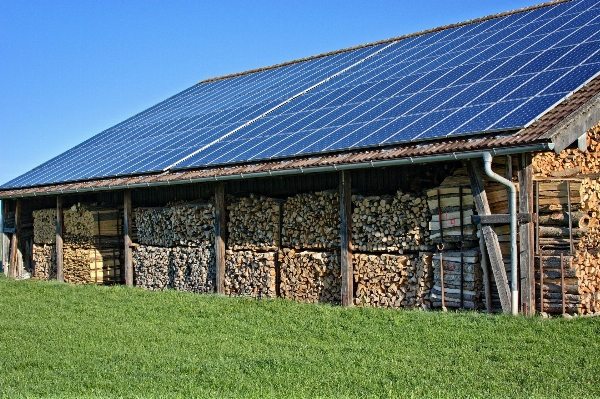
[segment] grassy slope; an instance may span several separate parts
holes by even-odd
[[[426,397],[600,397],[600,319],[579,319],[572,320],[493,316],[475,313],[445,314],[438,312],[393,311],[372,309],[348,309],[318,305],[302,305],[283,300],[260,300],[236,299],[171,292],[158,293],[120,287],[75,286],[32,281],[13,282],[0,277],[0,397],[38,396],[73,397]]]

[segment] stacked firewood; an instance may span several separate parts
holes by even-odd
[[[76,243],[82,243],[90,241],[92,236],[94,236],[95,226],[93,213],[88,210],[87,207],[80,204],[75,204],[71,208],[64,211],[64,221],[65,241],[68,241]]]
[[[339,255],[334,253],[322,252],[297,252],[293,249],[284,248],[280,255],[281,282],[280,289],[282,297],[302,302],[317,303],[315,302],[341,304],[341,275]]]
[[[299,194],[288,198],[283,208],[282,233],[282,245],[289,248],[302,249],[337,249],[340,245],[340,231],[339,196],[337,191],[323,191],[321,192]]]
[[[135,285],[153,290],[172,289],[200,293],[214,292],[215,279],[214,226],[214,204],[200,201],[188,202],[179,202],[169,203],[166,207],[138,208],[134,209],[134,224],[138,243],[133,254]]]
[[[422,253],[417,254],[401,255],[383,254],[379,255],[353,254],[354,274],[354,280],[356,284],[355,304],[359,306],[389,307],[398,308],[429,308],[429,296],[432,284],[431,253]]]
[[[562,313],[564,300],[564,311],[568,313],[592,313],[600,311],[600,279],[598,250],[600,242],[600,231],[598,222],[597,203],[597,180],[589,179],[583,180],[568,179],[570,194],[567,189],[567,180],[539,180],[539,211],[537,232],[539,249],[539,255],[536,261],[536,300],[538,309],[548,313]],[[568,205],[569,199],[568,193],[571,201],[570,214]],[[562,254],[562,273],[560,258]],[[540,290],[543,295],[540,299]]]
[[[563,178],[574,176],[578,174],[597,174],[600,170],[600,122],[587,132],[587,151],[583,152],[577,149],[568,148],[557,154],[551,151],[540,153],[535,156],[532,163],[534,175],[535,178],[542,178],[546,177]]]
[[[575,267],[578,284],[578,292],[581,298],[578,308],[579,313],[585,313],[600,312],[600,226],[590,227],[579,243],[575,256],[571,260]]]
[[[269,251],[277,250],[279,242],[280,208],[280,202],[275,199],[251,194],[249,197],[239,198],[235,198],[232,203],[228,206],[229,213],[228,232],[228,248],[236,251],[240,250]]]
[[[445,306],[451,308],[460,308],[479,309],[482,305],[483,274],[480,262],[480,253],[476,250],[465,250],[461,251],[446,251],[442,253],[442,260],[444,275],[443,286],[444,290]],[[434,307],[440,307],[442,296],[442,286],[440,266],[440,253],[436,253],[433,257],[434,280],[435,284],[432,291],[431,299]]]
[[[224,283],[226,295],[235,296],[267,297],[271,298],[276,296],[276,262],[277,252],[233,251],[229,250],[226,252],[225,275],[225,279]]]
[[[33,211],[34,225],[34,243],[39,244],[54,244],[56,241],[56,209],[43,209],[41,210]]]
[[[146,245],[135,246],[132,254],[134,271],[135,285],[150,290],[164,290],[171,287],[169,272],[171,261],[170,256],[171,252],[171,248],[158,247]]]
[[[215,268],[214,247],[183,247],[179,246],[171,249],[170,256],[169,273],[169,283],[175,290],[199,293],[213,293],[215,284]]]
[[[78,284],[86,284],[92,282],[91,276],[90,259],[90,248],[75,246],[65,246],[63,249],[63,267],[64,281],[69,283]]]
[[[431,217],[425,196],[420,196],[399,191],[393,196],[388,195],[367,197],[359,196],[353,196],[352,233],[352,242],[356,251],[365,252],[396,252],[426,250],[432,249],[433,242],[429,239],[428,222]]]
[[[171,207],[171,211],[172,219],[170,224],[172,228],[173,236],[173,240],[176,245],[199,247],[204,247],[211,246],[214,242],[214,206],[210,203],[189,203]]]
[[[56,252],[55,245],[47,244],[33,244],[33,256],[34,268],[33,278],[44,280],[48,280],[56,278]]]
[[[170,247],[173,245],[174,238],[172,221],[173,222],[172,208],[168,207],[155,207],[153,208],[136,208],[133,214],[139,243],[143,245],[153,246]]]

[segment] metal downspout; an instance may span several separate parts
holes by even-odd
[[[482,154],[484,162],[484,169],[487,175],[494,180],[506,186],[510,189],[509,207],[510,221],[511,264],[511,311],[513,315],[518,315],[518,300],[517,267],[517,204],[517,194],[515,185],[509,180],[493,172],[491,167],[493,158],[489,152],[485,152]]]

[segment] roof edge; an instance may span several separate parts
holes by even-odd
[[[552,0],[547,2],[522,8],[515,10],[498,13],[457,23],[446,25],[417,32],[378,41],[350,47],[307,57],[268,66],[231,74],[206,79],[196,84],[197,85],[223,80],[265,71],[329,56],[359,49],[395,41],[403,40],[409,38],[467,25],[515,14],[572,1],[573,0]]]

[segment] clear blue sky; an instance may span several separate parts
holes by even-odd
[[[28,1],[0,0],[0,185],[96,134],[204,79],[278,63],[518,8],[538,3],[531,0],[395,0],[285,0],[275,1],[259,0],[233,1],[129,0],[46,0]]]

